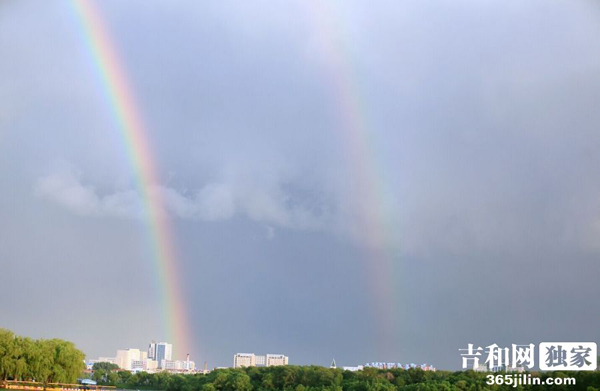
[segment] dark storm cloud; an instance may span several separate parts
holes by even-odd
[[[289,353],[292,362],[328,364],[334,355],[341,364],[357,364],[373,360],[427,362],[443,367],[458,367],[458,350],[467,343],[527,343],[542,340],[600,340],[596,328],[600,315],[590,310],[598,293],[600,214],[600,110],[599,10],[594,2],[470,2],[335,3],[326,9],[319,2],[104,2],[99,7],[130,77],[163,178],[150,189],[162,193],[172,217],[196,343],[192,355],[213,365],[227,365],[236,351]],[[150,340],[163,338],[154,271],[148,267],[149,252],[137,189],[128,159],[68,2],[7,2],[0,4],[0,59],[0,96],[0,259],[2,263],[2,325],[32,336],[58,336],[75,340],[90,356],[111,355],[116,348],[141,347]],[[331,66],[331,51],[337,51],[352,74],[346,81],[359,99],[372,150],[370,174],[383,184],[375,201],[356,199],[357,176],[348,161],[339,96],[330,80],[342,71]],[[388,239],[395,299],[387,310],[398,344],[382,344],[379,311],[368,277],[374,266],[365,245],[363,202],[378,202],[366,209],[384,208],[386,215],[379,228]],[[314,13],[334,27],[320,29]]]

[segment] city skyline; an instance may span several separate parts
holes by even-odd
[[[597,306],[600,245],[600,111],[600,66],[598,8],[591,2],[529,0],[514,2],[374,1],[289,1],[229,2],[82,0],[53,1],[11,0],[0,2],[0,59],[0,98],[0,255],[2,327],[36,339],[59,338],[74,342],[89,357],[101,357],[128,346],[144,347],[153,340],[173,343],[172,357],[182,361],[189,353],[196,363],[211,362],[211,367],[230,366],[235,352],[281,352],[296,364],[353,365],[370,362],[431,363],[438,369],[461,369],[459,350],[471,344],[505,346],[556,341],[600,341]]]
[[[190,354],[187,354],[185,360],[180,360],[172,356],[173,345],[167,342],[159,342],[151,341],[146,350],[135,348],[117,349],[115,357],[109,357],[105,356],[94,359],[87,357],[86,364],[89,369],[93,369],[93,364],[98,363],[109,363],[117,365],[119,368],[134,372],[146,372],[153,373],[162,371],[183,372],[192,372],[196,371],[195,361],[190,360]]]

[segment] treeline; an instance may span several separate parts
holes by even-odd
[[[93,364],[91,379],[96,381],[98,384],[109,385],[126,385],[132,375],[132,373],[126,370],[120,370],[118,365],[112,363],[104,362],[98,362]]]
[[[29,338],[18,336],[6,329],[0,329],[0,381],[11,380],[34,381],[45,383],[74,383],[85,368],[84,360],[85,355],[70,342],[58,339],[52,339],[46,340],[42,339],[34,340]]]
[[[532,373],[531,377],[539,377],[543,380],[548,377],[576,378],[576,385],[520,385],[516,387],[504,385],[488,385],[487,373],[481,373],[470,371],[452,372],[444,371],[430,372],[419,369],[399,369],[381,370],[367,367],[363,371],[353,372],[314,366],[280,366],[278,367],[255,367],[240,369],[218,369],[206,375],[199,374],[189,375],[161,373],[152,374],[142,373],[131,375],[123,386],[128,388],[176,391],[271,391],[279,390],[294,391],[440,391],[530,390],[535,391],[555,390],[586,391],[600,391],[600,372],[574,372]]]

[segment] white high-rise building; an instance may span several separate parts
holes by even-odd
[[[132,362],[141,360],[140,350],[131,348],[132,349],[118,350],[117,352],[114,363],[120,367],[121,369],[132,370]]]
[[[288,360],[290,359],[286,356],[281,354],[267,354],[266,357],[266,366],[273,366],[288,365]]]
[[[153,341],[149,344],[148,353],[148,358],[154,360],[156,360],[156,345],[157,345],[155,341]]]
[[[161,342],[156,344],[156,352],[155,359],[159,364],[159,368],[162,368],[162,362],[163,360],[167,361],[171,361],[172,359],[172,344],[170,344],[166,342]]]
[[[256,366],[256,358],[254,354],[252,353],[237,353],[234,357],[234,368],[248,367],[252,367]]]

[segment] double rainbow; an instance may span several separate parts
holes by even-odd
[[[341,26],[335,24],[340,18],[334,17],[330,2],[310,2],[310,18],[322,38],[321,43],[329,67],[331,84],[336,96],[340,113],[340,139],[344,144],[349,163],[356,180],[357,210],[368,248],[370,280],[374,307],[378,316],[377,323],[387,349],[395,347],[396,323],[393,266],[393,247],[387,215],[385,196],[387,192],[378,167],[371,134],[366,124],[366,115],[359,88],[356,84],[349,53],[340,34]],[[188,326],[185,302],[178,279],[178,261],[173,239],[173,234],[160,192],[152,191],[152,187],[160,182],[144,125],[128,82],[127,76],[98,11],[91,0],[70,0],[75,10],[95,69],[100,79],[104,94],[113,112],[121,135],[127,148],[139,190],[143,197],[154,263],[160,280],[162,317],[167,337],[179,349],[189,349],[192,341]]]

